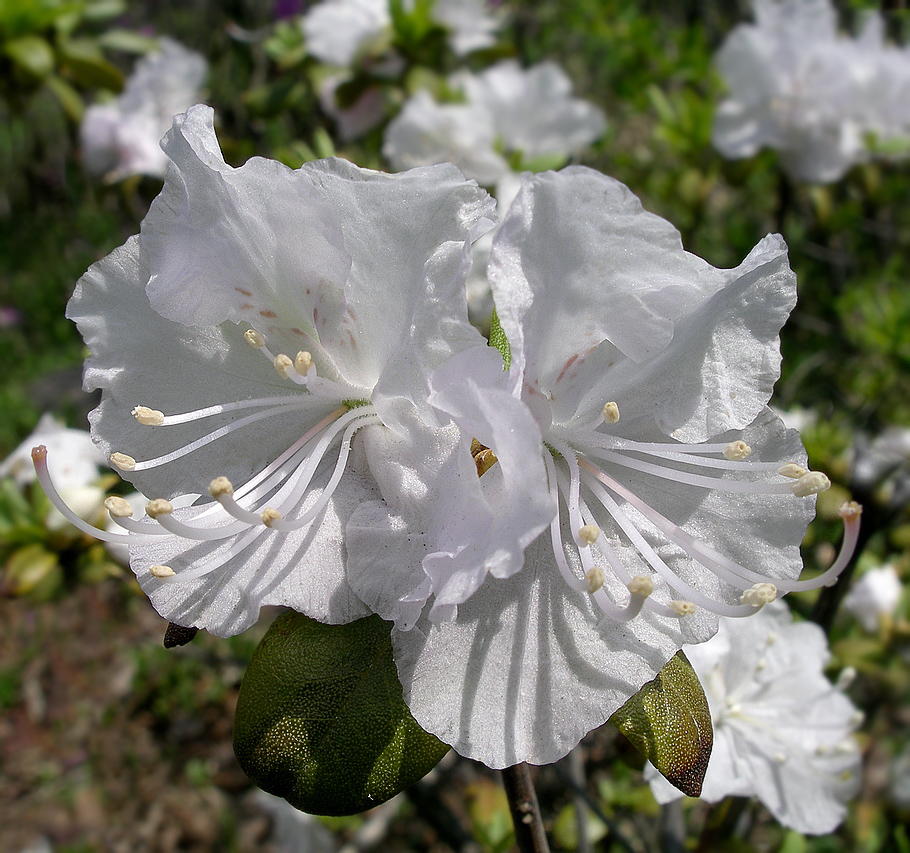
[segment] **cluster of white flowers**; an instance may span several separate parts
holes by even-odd
[[[784,602],[776,602],[748,620],[721,619],[718,633],[706,643],[683,648],[706,691],[714,728],[714,744],[700,796],[711,803],[729,796],[756,796],[781,824],[802,833],[819,834],[831,832],[844,819],[847,803],[860,790],[860,752],[853,733],[863,718],[843,692],[851,673],[833,686],[822,673],[829,656],[825,633],[811,622],[794,623]],[[650,765],[646,769],[653,793],[662,804],[683,796]]]
[[[392,17],[389,0],[323,0],[311,7],[301,20],[308,52],[322,62],[342,68],[349,68],[365,56],[378,55],[388,48],[392,33]],[[495,44],[497,32],[502,24],[502,17],[493,13],[483,0],[434,0],[431,13],[434,21],[447,30],[450,47],[460,57]],[[403,5],[405,11],[410,12],[415,4],[406,0]]]
[[[731,92],[718,108],[713,131],[714,146],[727,158],[750,157],[766,146],[778,150],[784,168],[797,180],[826,183],[841,178],[850,167],[897,141],[910,142],[910,103],[905,95],[910,84],[910,49],[885,44],[882,17],[871,11],[855,39],[838,33],[837,13],[830,0],[753,0],[755,23],[738,25],[720,48],[717,64]]]
[[[383,153],[396,170],[452,161],[468,177],[485,186],[493,186],[514,171],[513,167],[530,168],[537,161],[546,160],[548,166],[559,167],[571,156],[599,138],[607,127],[604,115],[595,105],[572,97],[572,84],[564,71],[550,61],[523,70],[516,61],[503,61],[478,74],[460,72],[450,80],[450,88],[464,98],[461,103],[438,104],[427,91],[420,91],[410,99],[386,130]]]
[[[163,178],[169,161],[158,142],[171,125],[174,116],[181,113],[199,100],[199,91],[207,75],[208,65],[202,56],[165,37],[159,40],[159,49],[140,60],[125,85],[124,91],[113,102],[94,105],[86,110],[80,130],[81,149],[83,162],[90,173],[115,181],[134,175],[144,175]]]
[[[716,631],[718,616],[750,616],[782,592],[833,582],[857,540],[858,508],[847,505],[843,554],[821,578],[801,582],[799,546],[827,477],[807,470],[801,441],[767,406],[780,366],[779,331],[795,302],[796,285],[781,237],[768,235],[736,269],[720,270],[684,250],[677,230],[642,206],[625,186],[587,168],[525,175],[493,242],[488,269],[499,318],[489,344],[468,321],[465,285],[474,241],[495,225],[495,201],[450,164],[385,175],[330,158],[295,170],[258,157],[235,169],[223,162],[208,107],[195,106],[178,118],[162,144],[172,164],[139,234],[87,271],[67,308],[91,351],[84,382],[104,394],[91,419],[94,438],[114,466],[150,499],[141,518],[122,498],[106,501],[119,532],[105,533],[69,516],[87,532],[129,546],[132,568],[160,614],[173,622],[231,636],[253,624],[264,604],[286,605],[326,623],[343,623],[374,612],[394,623],[392,642],[406,701],[420,726],[490,767],[555,761],[649,681],[684,643],[704,642]],[[66,514],[47,467],[53,453],[37,447],[32,455],[44,488]]]

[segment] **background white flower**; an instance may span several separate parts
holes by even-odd
[[[80,130],[82,157],[88,171],[112,182],[132,175],[164,176],[168,160],[159,143],[175,115],[182,113],[199,99],[199,91],[208,72],[207,63],[201,55],[184,47],[170,38],[160,38],[158,50],[142,58],[126,82],[123,92],[113,102],[93,105],[86,110]]]
[[[604,116],[597,106],[571,96],[571,81],[557,64],[548,61],[524,70],[512,60],[498,63],[480,74],[465,72],[454,75],[450,82],[452,88],[465,94],[465,103],[439,104],[424,90],[413,96],[386,130],[383,153],[395,169],[452,161],[469,177],[486,186],[492,186],[511,172],[516,161],[527,169],[544,158],[548,167],[557,167],[600,137],[607,126]]]
[[[741,620],[722,619],[717,635],[707,643],[683,648],[705,688],[715,729],[714,744],[702,791],[702,798],[713,803],[727,796],[756,796],[781,824],[805,834],[830,833],[844,818],[848,801],[859,791],[861,758],[858,745],[852,734],[862,718],[850,700],[824,677],[823,670],[830,656],[823,631],[813,623],[794,622],[784,602],[774,602],[752,618]],[[657,802],[666,803],[683,795],[649,765],[645,770]]]
[[[732,31],[717,54],[717,64],[731,92],[717,109],[713,131],[713,144],[727,158],[751,157],[763,147],[778,149],[783,166],[794,178],[812,182],[826,182],[840,179],[852,165],[868,157],[866,135],[872,132],[884,140],[910,132],[910,111],[902,94],[910,77],[910,53],[884,45],[881,21],[873,14],[857,39],[838,35],[836,10],[828,0],[754,0],[755,24],[741,24]]]
[[[861,622],[866,631],[871,633],[878,631],[883,618],[892,616],[898,606],[903,590],[901,581],[894,567],[890,564],[865,571],[852,585],[843,601],[844,608]]]

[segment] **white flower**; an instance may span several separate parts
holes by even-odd
[[[52,458],[49,463],[50,473],[58,487],[62,489],[80,488],[88,486],[99,478],[102,469],[106,464],[106,458],[95,446],[88,431],[68,428],[49,413],[45,413],[32,433],[0,465],[0,477],[12,477],[20,487],[36,481],[35,470],[31,460],[31,448],[39,444],[46,445]]]
[[[477,75],[465,72],[452,77],[451,86],[465,95],[466,103],[438,104],[424,90],[413,96],[386,130],[383,153],[395,169],[452,161],[468,176],[490,187],[511,172],[510,159],[518,158],[526,167],[541,158],[566,160],[602,135],[606,125],[603,113],[592,104],[571,97],[571,81],[559,67],[549,61],[524,70],[514,61],[504,61]]]
[[[361,54],[373,50],[384,51],[390,37],[391,17],[387,0],[324,0],[308,10],[302,21],[308,52],[324,63],[346,68],[352,66]]]
[[[166,154],[160,148],[159,141],[170,126],[174,116],[183,112],[198,100],[199,90],[207,74],[207,64],[203,57],[167,37],[159,41],[159,50],[141,59],[127,81],[123,92],[113,103],[90,106],[86,111],[80,130],[83,161],[90,172],[113,182],[132,175],[164,176],[168,161]]]
[[[380,55],[390,47],[392,36],[392,18],[388,0],[323,0],[307,11],[301,22],[309,52],[323,63],[349,69],[364,57]],[[461,56],[495,44],[496,33],[502,24],[502,17],[490,14],[483,0],[434,0],[431,13],[433,20],[449,31],[449,40],[454,54]],[[402,7],[407,14],[414,10],[414,0],[405,0]]]
[[[885,565],[867,571],[853,584],[843,602],[845,609],[861,622],[866,631],[871,633],[878,631],[882,619],[893,615],[899,603],[903,590],[899,576],[893,566]]]
[[[111,460],[147,496],[146,519],[135,519],[126,500],[107,503],[129,546],[132,567],[158,611],[171,621],[228,636],[249,627],[264,604],[284,604],[325,622],[345,622],[368,613],[344,567],[354,557],[344,531],[354,509],[381,511],[384,499],[402,502],[421,531],[423,548],[406,571],[423,574],[423,564],[478,573],[505,571],[521,554],[521,544],[545,526],[549,517],[527,504],[501,505],[498,494],[486,497],[464,436],[428,402],[430,377],[453,355],[472,348],[496,355],[468,322],[464,288],[472,239],[491,226],[493,199],[449,165],[394,175],[366,171],[340,160],[318,161],[293,172],[277,162],[255,158],[235,170],[224,163],[214,135],[211,109],[197,106],[178,118],[163,144],[172,162],[163,189],[142,225],[142,233],[86,272],[68,308],[91,350],[84,381],[103,390],[102,405],[92,414],[93,434]],[[525,493],[543,467],[533,462],[511,473],[503,486],[511,494]],[[423,603],[401,605],[398,620],[405,628]],[[369,539],[358,558],[369,562],[384,542]],[[539,438],[516,435],[516,453],[526,444],[539,456]],[[54,494],[37,450],[35,459],[47,490]]]
[[[746,620],[722,619],[717,635],[707,643],[683,648],[705,688],[714,726],[714,745],[700,796],[711,803],[729,796],[756,796],[781,824],[802,833],[821,834],[831,832],[844,819],[847,802],[857,794],[861,781],[859,748],[852,734],[862,717],[840,688],[829,683],[822,671],[829,657],[824,631],[810,622],[793,623],[788,609],[781,601]],[[658,802],[666,803],[683,795],[649,765],[645,772]]]
[[[835,181],[866,154],[858,106],[860,99],[857,78],[863,76],[855,42],[837,35],[836,12],[828,0],[754,0],[756,24],[737,26],[721,47],[716,62],[730,90],[730,96],[718,106],[713,132],[713,144],[726,158],[750,157],[766,146],[778,150],[785,169],[797,179],[815,182]]]
[[[716,614],[749,616],[778,592],[834,581],[847,554],[821,580],[799,583],[799,546],[814,510],[813,493],[829,485],[824,475],[805,471],[802,444],[766,407],[780,364],[778,333],[795,302],[795,281],[780,237],[766,237],[736,270],[718,270],[683,250],[678,231],[643,208],[624,186],[587,168],[571,167],[562,172],[527,176],[494,241],[489,267],[497,310],[511,349],[509,373],[476,349],[459,353],[431,379],[432,402],[479,442],[478,462],[498,460],[480,480],[531,464],[515,454],[516,435],[537,435],[546,476],[527,487],[530,497],[546,491],[558,511],[546,532],[525,547],[523,570],[498,575],[476,592],[479,578],[450,564],[428,579],[405,569],[423,529],[403,516],[355,513],[349,526],[352,574],[376,578],[373,591],[359,584],[359,595],[384,618],[395,619],[402,603],[436,595],[433,611],[410,632],[392,632],[405,699],[421,727],[491,767],[556,761],[652,678],[683,643],[707,640],[716,627]],[[847,553],[858,531],[857,510],[849,508]],[[389,542],[381,553],[366,557],[366,544],[380,536]],[[458,377],[477,376],[476,391]]]

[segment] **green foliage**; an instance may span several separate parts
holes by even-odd
[[[697,676],[681,650],[664,667],[655,679],[647,684],[609,719],[667,779],[686,794],[697,797],[700,793],[713,743],[713,727],[706,697]]]
[[[252,658],[241,687],[234,724],[234,749],[241,767],[261,788],[284,798],[301,811],[330,815],[352,814],[380,804],[422,777],[439,762],[449,747],[418,727],[403,701],[391,649],[390,626],[374,615],[346,625],[324,625],[291,610],[275,621]]]

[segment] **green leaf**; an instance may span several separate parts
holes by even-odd
[[[97,41],[98,45],[106,49],[122,51],[135,54],[144,54],[155,50],[159,44],[158,39],[140,34],[131,30],[116,28],[107,31],[98,36]]]
[[[122,72],[104,57],[97,42],[91,39],[82,38],[78,39],[62,40],[59,45],[61,59],[78,85],[88,88],[102,88],[117,92],[122,91],[124,80]]]
[[[498,315],[494,307],[491,320],[489,339],[489,345],[495,348],[501,353],[503,360],[504,370],[509,371],[511,364],[511,355],[510,344],[498,318]]]
[[[392,654],[389,624],[374,615],[346,625],[325,625],[290,610],[275,621],[254,654],[240,689],[234,725],[233,743],[238,762],[250,778],[263,789],[282,798],[304,812],[327,815],[353,814],[380,804],[422,777],[439,762],[449,747],[417,726],[404,702]]]
[[[85,107],[83,100],[77,90],[59,76],[53,75],[46,82],[47,86],[55,95],[69,119],[77,124],[81,121]]]
[[[646,684],[609,719],[655,767],[674,785],[689,796],[699,797],[713,742],[713,731],[708,703],[698,678],[681,650],[664,667],[654,680]]]
[[[26,35],[7,42],[3,50],[14,63],[33,77],[42,80],[53,72],[55,63],[53,50],[50,44],[43,38],[33,35]]]

